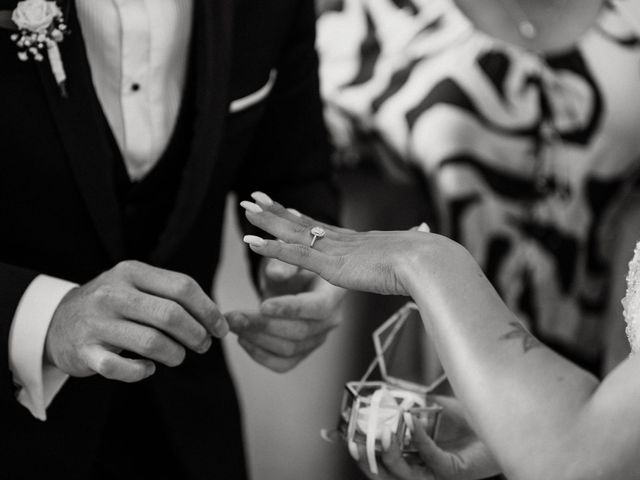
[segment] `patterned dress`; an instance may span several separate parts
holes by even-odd
[[[329,0],[318,22],[323,94],[327,104],[326,116],[341,158],[353,161],[372,153],[397,169],[416,168],[427,178],[439,216],[438,229],[468,247],[506,302],[540,339],[584,366],[597,371],[603,348],[602,318],[609,301],[610,264],[606,241],[613,212],[636,182],[640,168],[640,38],[630,16],[607,4],[596,23],[565,53],[542,56],[501,41],[476,29],[451,0]],[[637,0],[626,0],[626,5],[640,12]]]

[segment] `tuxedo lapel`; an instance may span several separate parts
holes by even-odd
[[[120,214],[113,184],[113,164],[112,151],[109,144],[109,131],[93,86],[90,69],[75,8],[75,2],[69,1],[67,20],[71,33],[60,46],[61,53],[67,76],[67,85],[68,97],[63,99],[55,81],[48,62],[39,62],[37,67],[48,102],[77,182],[96,229],[106,248],[114,260],[122,259],[124,250]]]
[[[188,159],[184,171],[175,206],[169,218],[167,226],[152,256],[153,261],[164,259],[176,249],[195,221],[207,193],[220,144],[228,105],[228,85],[230,65],[233,12],[233,0],[194,0],[194,18],[192,40],[195,81],[196,97],[194,134]]]
[[[62,98],[47,61],[38,63],[38,70],[49,105],[78,184],[98,234],[114,260],[123,259],[124,249],[121,218],[114,187],[112,166],[114,161],[109,142],[109,131],[94,89],[89,65],[74,2],[69,0],[69,12],[67,20],[71,33],[60,46],[63,61],[67,75],[68,98]],[[193,224],[207,193],[222,135],[224,121],[227,114],[233,13],[233,0],[194,0],[194,12],[192,43],[196,94],[194,131],[189,157],[185,165],[177,198],[166,227],[151,257],[152,261],[164,259],[176,249]]]

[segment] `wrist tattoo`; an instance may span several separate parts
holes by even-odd
[[[513,321],[508,324],[514,329],[498,338],[502,340],[521,339],[524,353],[526,353],[531,350],[542,346],[541,342],[532,335],[525,329],[523,325],[516,321]]]

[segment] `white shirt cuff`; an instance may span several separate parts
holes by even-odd
[[[14,316],[9,336],[9,365],[15,384],[20,387],[16,399],[31,412],[33,416],[42,421],[46,421],[46,410],[69,376],[51,365],[46,365],[43,358],[46,338],[51,320],[56,309],[63,298],[76,284],[44,275],[39,275],[28,286],[19,303]]]

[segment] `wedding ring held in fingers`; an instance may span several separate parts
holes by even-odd
[[[310,247],[313,248],[315,243],[317,239],[323,238],[326,234],[325,230],[322,228],[318,226],[316,226],[311,229],[310,233],[313,237],[310,244]]]

